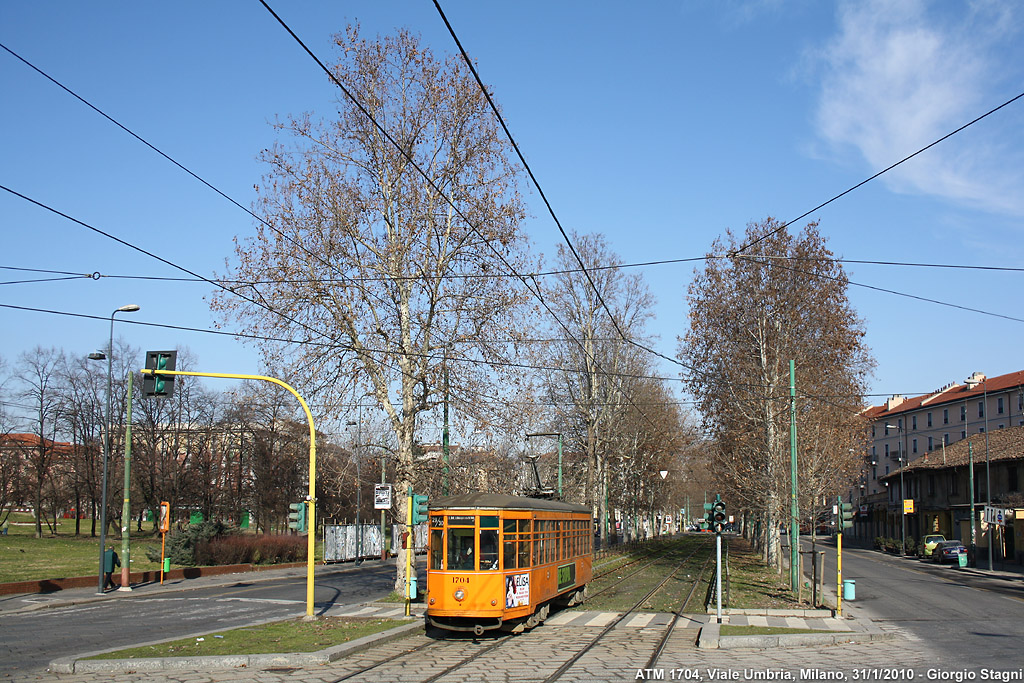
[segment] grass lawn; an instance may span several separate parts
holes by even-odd
[[[56,535],[50,535],[47,526],[43,525],[43,538],[34,538],[35,529],[31,514],[11,514],[8,535],[0,537],[0,582],[7,582],[83,576],[98,574],[99,552],[99,537],[90,537],[91,519],[81,519],[81,535],[75,536],[75,519],[60,519]],[[131,537],[131,567],[132,571],[159,570],[159,562],[150,562],[146,556],[146,549],[152,547],[159,549],[160,539],[150,531],[139,533],[133,531]],[[107,545],[113,545],[119,556],[121,555],[121,540],[119,536],[108,534]]]
[[[828,630],[798,629],[778,627],[742,626],[724,624],[720,626],[720,636],[775,635],[808,634],[825,633],[832,633]]]
[[[132,659],[137,658],[264,654],[295,652],[313,652],[344,643],[410,622],[382,619],[362,619],[326,617],[314,622],[307,622],[300,620],[289,620],[253,627],[222,631],[215,631],[200,638],[183,639],[156,645],[132,648],[96,656],[90,659]]]
[[[34,538],[35,529],[32,515],[15,513],[11,515],[8,536],[0,535],[0,583],[98,575],[99,563],[99,536],[89,536],[92,519],[81,519],[81,535],[75,536],[75,519],[60,519],[56,535],[51,535],[47,526],[43,525],[43,538]],[[160,571],[159,561],[149,561],[146,550],[155,549],[158,559],[161,542],[160,534],[151,530],[152,523],[145,523],[143,532],[136,532],[134,526],[130,536],[131,571]],[[108,547],[112,545],[121,557],[121,537],[109,531],[106,539]],[[315,559],[319,560],[323,555],[322,541],[317,541]],[[120,567],[114,575],[120,577]]]
[[[760,554],[752,549],[746,540],[739,536],[723,537],[723,541],[728,543],[729,582],[727,600],[723,602],[723,606],[742,609],[767,608],[775,608],[790,609],[803,607],[789,589],[788,576],[765,566],[762,562]],[[723,597],[725,597],[725,586],[723,585]]]

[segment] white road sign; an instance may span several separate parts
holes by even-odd
[[[392,506],[392,486],[389,484],[376,484],[374,491],[374,509],[383,510],[390,509]]]

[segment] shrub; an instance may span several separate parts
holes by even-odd
[[[284,535],[262,535],[256,536],[238,535],[211,538],[198,544],[195,553],[197,564],[203,565],[254,564],[273,564],[299,561],[306,558],[306,542],[303,537]]]
[[[192,524],[180,531],[169,534],[166,540],[166,549],[165,556],[173,564],[184,566],[195,566],[202,563],[198,560],[196,551],[198,546],[215,538],[238,534],[236,529],[219,520],[210,520],[197,524]],[[147,550],[147,556],[151,561],[160,562],[160,551],[158,547]]]

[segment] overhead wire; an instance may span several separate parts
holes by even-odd
[[[845,282],[850,285],[934,304],[1012,321],[1024,323],[1024,319],[1002,314],[925,297],[853,281],[846,278]],[[822,273],[800,269],[773,262],[765,263],[759,261],[760,256],[740,255],[737,257],[769,267],[777,267],[792,272],[837,282],[842,282],[840,278]]]
[[[992,109],[898,161],[795,218],[784,223],[775,229],[728,253],[729,256],[736,256],[764,240],[780,232],[792,224],[797,222],[875,179],[955,135],[969,127],[1024,97],[1024,91]]]
[[[578,345],[585,355],[589,355],[586,349],[549,306],[538,285],[536,291],[531,287],[529,279],[518,272],[491,242],[480,233],[478,227],[466,216],[462,210],[436,183],[420,166],[407,149],[397,141],[354,95],[270,6],[265,0],[260,0],[262,5],[353,104],[395,149],[408,160],[411,167],[424,178],[427,183],[455,212],[465,223],[469,229],[478,235],[510,273],[517,274],[518,278],[572,340]],[[656,425],[640,410],[641,415],[656,429]]]
[[[470,70],[496,118],[539,194],[563,239],[601,305],[607,314],[616,331],[624,341],[645,351],[693,372],[702,372],[677,359],[668,356],[646,346],[628,337],[622,330],[617,319],[605,301],[601,292],[593,280],[581,257],[564,229],[539,181],[521,151],[519,146],[494,102],[489,91],[485,85],[443,10],[437,0],[433,0],[434,5],[459,50],[464,62]]]

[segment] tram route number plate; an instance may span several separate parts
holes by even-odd
[[[381,510],[386,510],[392,508],[392,486],[389,484],[376,484],[374,488],[374,509]]]

